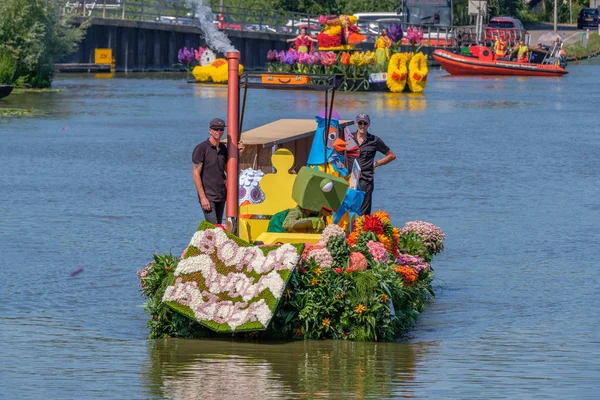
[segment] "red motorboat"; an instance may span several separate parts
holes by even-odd
[[[520,63],[506,59],[494,59],[491,51],[489,48],[477,46],[472,53],[474,55],[462,55],[439,49],[433,53],[433,58],[441,64],[442,68],[452,75],[498,75],[521,76],[561,76],[569,73],[563,68],[554,64],[556,59],[550,56],[544,57],[540,63]]]

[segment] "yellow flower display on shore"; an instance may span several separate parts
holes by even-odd
[[[224,83],[228,81],[228,65],[226,59],[220,58],[213,61],[208,65],[204,66],[197,66],[192,70],[192,74],[197,82],[207,82]],[[244,68],[241,63],[238,68],[238,75],[242,75]]]

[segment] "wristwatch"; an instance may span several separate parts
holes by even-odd
[[[379,167],[379,165],[378,161],[375,161],[375,166],[378,167]]]

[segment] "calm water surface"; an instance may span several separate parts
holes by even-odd
[[[45,111],[43,117],[0,119],[0,244],[4,275],[0,299],[0,397],[10,399],[153,399],[380,398],[463,399],[598,399],[600,387],[600,351],[598,278],[600,134],[598,112],[600,61],[571,66],[566,78],[455,78],[433,70],[424,95],[360,94],[336,96],[336,111],[348,118],[365,111],[371,115],[373,132],[382,136],[399,157],[396,162],[377,171],[375,206],[389,211],[396,226],[417,218],[437,224],[447,233],[446,251],[435,259],[437,297],[407,337],[398,343],[351,343],[328,341],[266,343],[190,340],[146,340],[145,315],[135,273],[156,251],[180,254],[201,218],[190,173],[191,149],[205,138],[208,119],[226,114],[226,94],[223,88],[189,85],[178,79],[96,78],[92,76],[60,76],[54,83],[62,92],[15,94],[0,101],[0,107],[27,107]],[[321,93],[250,91],[245,124],[248,129],[278,118],[312,118],[323,106]],[[85,271],[72,279],[70,273],[82,267]]]

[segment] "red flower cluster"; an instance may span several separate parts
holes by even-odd
[[[338,47],[342,45],[342,40],[341,36],[330,36],[322,32],[317,35],[318,44],[320,48]]]
[[[367,215],[364,219],[362,226],[363,231],[371,231],[375,233],[376,234],[383,234],[384,232],[384,226],[381,220],[375,216],[373,215]]]

